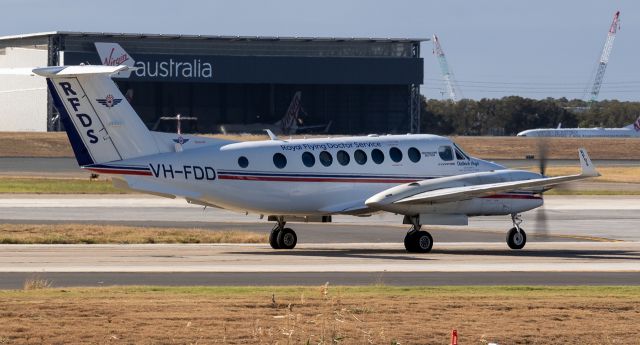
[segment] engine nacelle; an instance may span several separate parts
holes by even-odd
[[[427,202],[423,203],[394,203],[417,194],[435,190],[476,185],[526,180],[540,178],[541,175],[527,171],[513,170],[496,171],[467,174],[426,180],[405,184],[388,189],[369,198],[366,202],[369,207],[395,213],[410,215],[420,215],[428,218],[428,214],[453,214],[473,216],[486,215],[502,215],[527,211],[538,207],[543,204],[542,198],[531,191],[501,193],[490,196],[457,201],[434,203]]]

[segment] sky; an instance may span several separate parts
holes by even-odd
[[[556,97],[583,98],[593,82],[594,72],[615,11],[620,10],[621,28],[616,38],[599,99],[640,100],[640,70],[638,66],[640,27],[640,0],[609,1],[581,0],[481,0],[414,1],[338,0],[309,1],[301,0],[229,0],[225,1],[203,0],[148,0],[117,2],[108,1],[28,0],[1,0],[0,36],[49,31],[111,32],[259,36],[285,36],[430,38],[435,32],[439,37],[450,67],[465,99],[497,98],[512,95],[534,98]],[[444,88],[438,63],[432,52],[432,42],[424,42],[420,53],[424,60],[424,83],[420,89],[427,98],[443,98]]]

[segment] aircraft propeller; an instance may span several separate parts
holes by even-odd
[[[544,205],[535,210],[535,234],[545,237],[549,236],[548,230],[548,226],[546,210]],[[538,157],[538,161],[539,173],[545,177],[548,160],[548,142],[542,138],[537,141]],[[540,191],[540,195],[544,198],[544,191]]]

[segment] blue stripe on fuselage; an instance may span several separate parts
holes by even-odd
[[[60,118],[68,137],[79,166],[94,164],[94,161],[76,129],[67,111],[50,78],[47,78],[47,83],[54,105],[60,114]]]

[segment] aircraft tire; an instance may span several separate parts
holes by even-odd
[[[278,232],[277,238],[277,242],[279,249],[292,249],[296,247],[297,241],[297,236],[295,232],[290,228],[284,228]]]
[[[515,227],[513,228],[512,228],[507,232],[506,241],[508,245],[511,249],[518,250],[524,248],[524,247],[526,243],[526,234],[522,228],[519,232]]]
[[[419,231],[414,235],[415,245],[415,252],[422,253],[427,253],[431,251],[433,244],[433,239],[430,233],[426,231]]]
[[[431,251],[433,244],[433,239],[430,233],[426,231],[415,231],[417,232],[407,233],[404,240],[405,247],[408,252],[423,253],[427,253]]]
[[[269,236],[269,243],[273,249],[280,249],[280,247],[278,244],[278,235],[280,232],[280,230],[272,230]]]
[[[414,236],[418,232],[414,231],[409,231],[405,236],[404,241],[404,245],[407,252],[415,252],[415,247],[414,249],[415,243]]]

